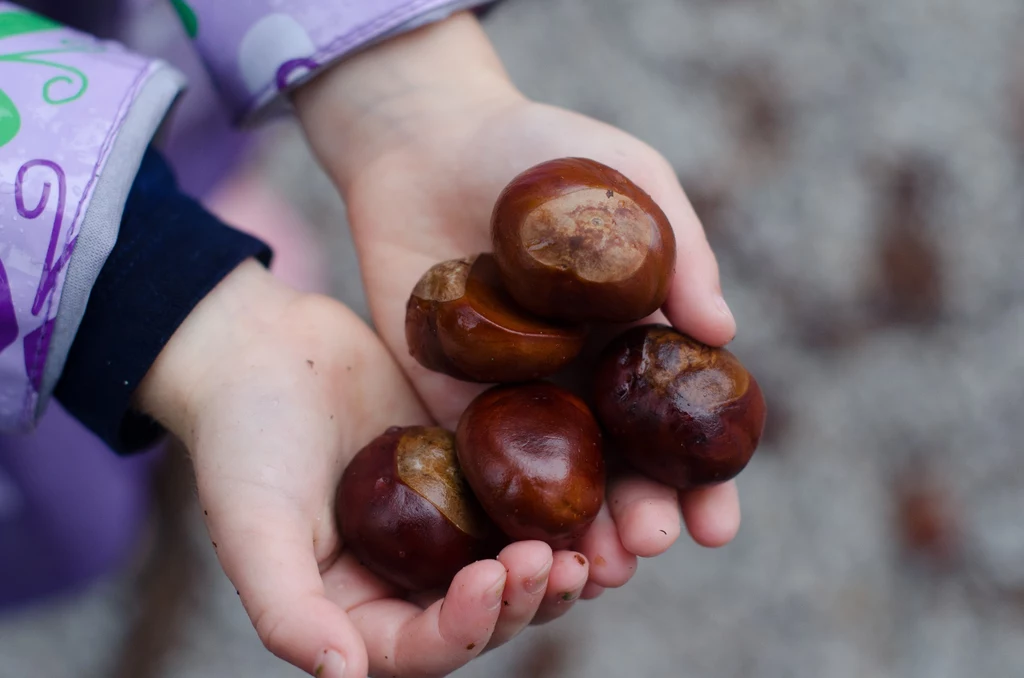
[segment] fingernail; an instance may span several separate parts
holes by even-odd
[[[565,602],[572,602],[578,599],[582,592],[582,588],[571,591],[564,592],[560,596],[560,601]]]
[[[488,588],[484,595],[484,603],[487,610],[494,610],[500,607],[502,603],[502,599],[506,580],[506,575],[502,574],[492,586]]]
[[[346,662],[343,656],[339,653],[333,650],[325,650],[320,664],[318,664],[313,674],[315,678],[344,678],[346,666]]]
[[[728,305],[723,296],[719,295],[715,300],[715,304],[721,314],[725,316],[729,319],[734,321],[735,320],[732,312]]]
[[[532,576],[524,580],[523,587],[527,594],[534,595],[539,594],[545,590],[547,586],[549,574],[553,563],[549,560],[545,565]]]

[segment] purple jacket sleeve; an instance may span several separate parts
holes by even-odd
[[[489,4],[490,0],[250,0],[240,3],[217,0],[171,0],[223,97],[226,101],[236,122],[247,122],[280,110],[285,103],[281,94],[306,81],[319,69],[372,44],[448,16],[456,12]]]
[[[125,200],[144,153],[182,89],[182,76],[165,64],[133,54],[117,44],[92,38],[0,0],[0,431],[29,431],[43,410],[57,380],[86,307],[90,290],[116,240]]]

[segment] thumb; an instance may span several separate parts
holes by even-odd
[[[674,171],[667,162],[651,163],[650,185],[645,187],[664,212],[673,228],[676,240],[676,257],[675,274],[671,283],[668,297],[662,309],[672,326],[710,345],[723,345],[732,340],[736,332],[736,322],[722,294],[720,283],[718,262],[707,239],[703,226],[685,194]]]
[[[362,638],[344,610],[327,598],[315,552],[312,522],[287,500],[260,487],[233,493],[230,505],[242,509],[208,507],[206,512],[211,535],[223,569],[234,585],[262,643],[276,656],[319,678],[364,678],[367,674],[367,654]]]

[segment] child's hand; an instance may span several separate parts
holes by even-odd
[[[408,601],[357,563],[338,540],[333,513],[335,488],[347,463],[360,448],[391,425],[431,423],[405,378],[377,337],[350,311],[331,299],[294,293],[280,284],[254,262],[247,262],[230,275],[196,308],[172,338],[138,390],[138,406],[154,415],[187,444],[194,462],[200,499],[214,549],[265,645],[278,656],[321,678],[363,678],[368,673],[400,677],[446,675],[487,649],[508,640],[533,620],[555,617],[570,607],[561,597],[582,590],[589,570],[567,552],[553,558],[550,548],[540,542],[521,542],[507,547],[498,558],[473,564],[458,573],[444,601]]]
[[[463,16],[384,44],[337,67],[301,90],[296,98],[300,116],[313,147],[345,197],[375,325],[434,417],[451,427],[479,388],[424,369],[409,355],[404,332],[405,305],[420,274],[439,261],[489,250],[489,216],[499,192],[518,172],[538,162],[564,156],[585,156],[615,167],[648,191],[664,210],[674,226],[678,247],[677,271],[664,312],[674,326],[709,344],[723,344],[733,337],[736,325],[721,297],[716,260],[669,163],[648,146],[620,130],[570,112],[528,101],[512,87],[474,20]],[[635,556],[649,557],[667,550],[679,534],[679,503],[691,536],[699,543],[711,546],[729,542],[739,527],[739,504],[734,482],[678,497],[672,489],[632,475],[610,479],[607,508],[578,547],[591,561],[589,595],[626,582],[635,570]]]

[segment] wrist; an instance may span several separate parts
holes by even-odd
[[[299,119],[315,153],[343,193],[355,172],[396,150],[409,147],[433,131],[486,118],[523,98],[509,79],[499,57],[476,19],[469,12],[460,14],[388,40],[338,63],[296,91],[293,98]]]
[[[246,354],[246,348],[273,331],[298,293],[283,285],[255,260],[246,260],[228,275],[196,306],[174,333],[148,371],[135,393],[135,407],[161,423],[168,431],[189,443],[196,415],[203,411],[210,394],[233,378],[226,366],[237,365],[234,358]]]

